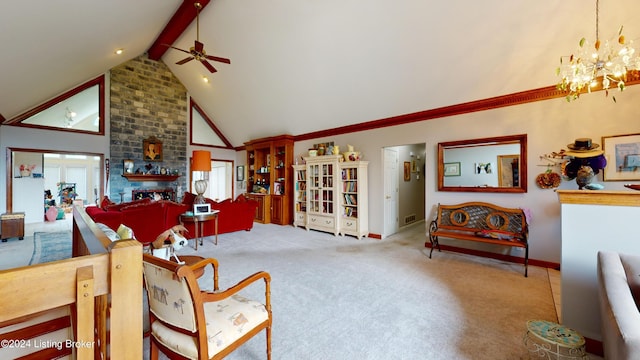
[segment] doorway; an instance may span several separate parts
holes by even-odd
[[[51,194],[50,200],[55,200],[56,205],[60,206],[67,198],[61,198],[63,189],[68,195],[68,189],[73,185],[73,196],[78,200],[82,200],[84,204],[95,203],[97,194],[103,193],[104,187],[104,174],[102,170],[104,162],[103,154],[70,152],[41,149],[31,149],[7,148],[8,155],[7,168],[7,202],[6,207],[8,212],[25,212],[25,223],[44,222],[45,196],[47,189]],[[25,168],[31,169],[28,173],[20,170]],[[64,189],[59,188],[64,184]]]
[[[384,197],[383,201],[384,215],[384,226],[382,237],[384,238],[425,219],[425,201],[426,187],[425,166],[426,144],[417,143],[383,148],[383,181]]]
[[[208,175],[208,183],[207,188],[204,194],[205,197],[219,202],[229,198],[233,198],[233,161],[227,160],[211,160],[211,170]],[[195,181],[201,178],[197,176],[191,176],[191,188],[193,193],[195,187]]]

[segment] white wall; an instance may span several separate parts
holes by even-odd
[[[562,149],[579,137],[591,137],[594,142],[601,143],[601,137],[620,134],[640,133],[640,109],[637,105],[640,94],[640,86],[631,86],[621,94],[615,92],[617,104],[601,92],[584,95],[576,102],[568,103],[562,98],[420,122],[404,125],[299,142],[295,143],[295,154],[302,154],[315,143],[333,141],[342,147],[351,144],[364,154],[364,159],[369,161],[369,180],[370,232],[383,234],[383,196],[382,147],[426,142],[425,175],[426,196],[425,211],[427,220],[433,218],[433,207],[439,203],[458,203],[468,201],[485,201],[508,207],[523,207],[531,209],[533,216],[530,226],[530,258],[538,260],[560,263],[561,257],[560,206],[555,192],[550,189],[540,189],[535,184],[535,177],[546,170],[546,162],[540,160],[540,156]],[[436,175],[437,147],[438,142],[518,134],[528,134],[528,192],[522,194],[498,193],[438,192]],[[605,182],[605,188],[611,190],[624,190],[623,182]],[[561,189],[578,189],[574,181],[561,183]],[[468,243],[455,244],[461,246],[476,246]],[[505,251],[498,246],[495,251]],[[597,177],[602,182],[602,174]],[[512,255],[522,256],[521,252]]]
[[[599,205],[566,202],[561,205],[562,221],[562,262],[563,266],[561,274],[562,312],[562,323],[576,330],[586,337],[598,340],[602,340],[599,299],[597,268],[597,253],[601,250],[618,252],[627,254],[640,255],[640,246],[637,240],[637,233],[629,230],[633,228],[633,224],[640,216],[640,207],[634,206],[607,205],[607,200],[601,199]]]

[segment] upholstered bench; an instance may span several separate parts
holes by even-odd
[[[584,337],[574,330],[552,322],[541,320],[533,320],[527,322],[527,331],[524,337],[524,343],[532,359],[589,359],[585,349],[585,341]]]

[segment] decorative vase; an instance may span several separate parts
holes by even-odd
[[[340,149],[338,145],[334,145],[332,151],[333,154],[336,155],[340,154]]]
[[[355,151],[346,151],[348,152],[344,152],[343,154],[345,161],[356,161],[360,159],[360,153]]]
[[[578,184],[580,190],[581,190],[587,185],[591,183],[595,175],[593,169],[589,166],[584,165],[582,166],[581,166],[577,173],[576,179],[576,183]]]

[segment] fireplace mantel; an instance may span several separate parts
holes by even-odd
[[[177,180],[181,175],[159,175],[137,174],[123,174],[122,176],[126,178],[131,182],[143,182],[147,181],[164,182],[169,182]]]

